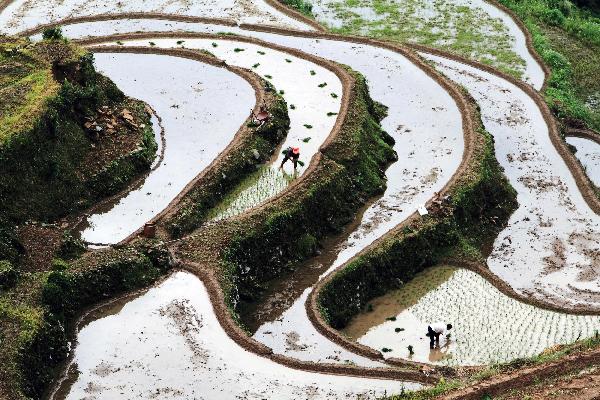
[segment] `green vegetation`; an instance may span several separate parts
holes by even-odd
[[[330,29],[337,33],[359,35],[402,42],[409,42],[425,45],[459,54],[493,66],[516,77],[521,76],[526,63],[512,50],[512,40],[507,27],[498,19],[493,18],[481,8],[462,5],[446,0],[427,2],[416,0],[397,1],[391,0],[333,0],[331,1],[321,1],[320,5],[333,13],[334,21],[319,21],[330,25]]]
[[[68,348],[68,333],[72,330],[75,317],[86,307],[126,291],[149,285],[168,270],[171,264],[168,254],[163,248],[146,245],[137,248],[127,248],[116,251],[106,251],[71,264],[55,259],[52,272],[31,273],[24,276],[13,290],[0,294],[0,325],[3,339],[0,343],[0,395],[7,399],[41,398],[48,385],[54,377],[55,369],[66,359]]]
[[[600,131],[600,58],[600,17],[588,10],[579,8],[568,0],[499,0],[503,4],[513,10],[521,18],[532,35],[534,47],[552,71],[545,94],[546,100],[555,114],[567,125],[579,127],[581,121],[590,128]]]
[[[303,0],[279,0],[283,4],[295,9],[306,16],[313,18],[314,17],[312,13],[312,5],[310,2]]]
[[[48,40],[35,44],[23,39],[4,39],[0,44],[0,64],[5,72],[0,79],[0,90],[4,93],[0,102],[0,196],[3,206],[0,212],[0,220],[5,220],[12,225],[29,220],[50,221],[89,206],[94,202],[119,191],[134,177],[147,170],[155,157],[156,147],[148,113],[142,103],[127,99],[111,81],[96,73],[93,64],[93,56],[63,40]],[[125,122],[120,113],[126,109],[131,122]],[[106,122],[115,118],[114,128],[107,128]]]

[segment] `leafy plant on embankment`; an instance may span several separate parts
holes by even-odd
[[[517,206],[516,193],[505,177],[495,157],[492,137],[480,125],[475,138],[475,154],[473,160],[450,190],[450,202],[441,209],[396,230],[376,247],[358,256],[335,274],[319,292],[317,300],[323,317],[334,328],[341,329],[374,298],[400,287],[417,273],[440,262],[447,256],[478,257],[477,250],[496,236]]]

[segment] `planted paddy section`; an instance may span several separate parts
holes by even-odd
[[[520,88],[499,77],[463,64],[436,56],[424,55],[435,62],[443,73],[458,83],[465,86],[481,107],[482,119],[487,130],[494,135],[497,158],[510,182],[518,194],[519,207],[512,215],[507,226],[496,239],[487,263],[491,271],[521,295],[567,309],[598,309],[600,305],[600,282],[598,274],[598,267],[600,260],[600,217],[593,211],[585,200],[564,160],[552,142],[551,135],[559,134],[550,132],[541,110],[536,102]]]
[[[348,337],[362,344],[384,352],[384,357],[392,357],[427,363],[452,366],[493,364],[536,355],[551,347],[593,336],[600,328],[600,317],[565,314],[541,309],[506,296],[480,275],[469,270],[443,266],[428,269],[418,274],[400,289],[372,300],[363,312],[354,317],[342,331]],[[440,347],[430,350],[429,338],[425,336],[427,325],[436,321],[447,321],[453,323],[453,329],[449,331],[450,336],[440,338]]]
[[[268,5],[265,1],[235,0],[208,0],[192,1],[152,0],[107,1],[101,0],[15,0],[10,3],[0,15],[0,32],[7,34],[15,34],[24,30],[33,28],[41,24],[46,24],[73,17],[86,17],[98,15],[125,13],[140,13],[149,12],[170,14],[182,17],[222,18],[236,21],[240,23],[252,23],[308,30],[311,28]]]
[[[363,0],[311,0],[313,14],[318,21],[337,33],[361,35],[376,38],[421,44],[453,52],[498,68],[515,76],[522,78],[539,89],[544,82],[544,71],[528,49],[524,32],[520,28],[508,14],[485,0],[465,0],[451,1],[443,0],[431,2],[415,0],[401,1],[387,0],[383,1]]]
[[[78,342],[67,372],[53,392],[52,399],[78,399],[99,396],[106,398],[229,398],[259,399],[272,397],[283,398],[337,399],[344,398],[375,399],[389,394],[420,388],[419,384],[404,382],[313,373],[289,368],[240,347],[223,329],[215,314],[206,286],[195,276],[186,272],[176,272],[163,282],[143,293],[118,300],[95,310],[84,318],[79,327]]]
[[[255,96],[253,88],[241,77],[225,69],[192,60],[170,56],[145,54],[112,54],[96,53],[95,58],[98,69],[115,81],[127,95],[145,100],[160,115],[165,133],[165,147],[163,160],[146,178],[143,182],[125,195],[89,216],[82,227],[81,236],[87,243],[107,245],[120,242],[161,212],[181,191],[197,175],[231,142],[240,125],[244,123],[250,109],[254,108]],[[128,69],[124,69],[122,65],[144,65],[134,74]]]
[[[283,156],[279,151],[272,157],[269,164],[261,167],[258,171],[249,177],[219,205],[212,212],[209,218],[220,219],[236,215],[282,191],[295,178],[302,175],[331,132],[337,120],[342,92],[341,82],[333,72],[317,64],[285,52],[267,48],[261,45],[241,42],[234,39],[151,39],[152,47],[161,48],[184,48],[208,52],[229,64],[252,70],[273,84],[287,103],[290,122],[288,134],[281,147],[284,150],[290,147],[298,147],[300,151],[299,163],[295,171],[291,159],[279,170]],[[123,46],[149,46],[149,40],[133,40],[121,42]]]
[[[576,149],[575,155],[579,160],[584,168],[587,175],[596,187],[600,187],[600,142],[583,137],[569,136],[565,138],[567,143]]]

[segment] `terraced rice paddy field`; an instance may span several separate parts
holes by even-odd
[[[77,206],[57,219],[17,221],[0,214],[1,232],[24,232],[30,227],[58,232],[36,240],[19,233],[16,258],[0,262],[0,340],[2,355],[0,398],[102,399],[133,398],[272,399],[485,398],[505,396],[536,381],[579,371],[595,375],[600,314],[600,138],[584,121],[574,130],[545,96],[551,71],[536,53],[527,27],[508,8],[488,1],[303,1],[295,3],[256,0],[148,1],[19,0],[0,2],[0,33],[36,43],[72,43],[93,56],[94,67],[128,97],[145,102],[158,151],[145,172],[90,207]],[[64,99],[85,71],[69,62],[51,64]],[[434,349],[429,347],[428,326],[439,321],[453,324]],[[298,169],[289,161],[280,168],[285,148],[300,148]],[[4,46],[0,62],[28,49],[29,45]],[[113,126],[93,128],[89,111],[79,120],[94,136]],[[120,119],[136,126],[124,110]],[[256,116],[265,110],[269,117],[265,122]]]

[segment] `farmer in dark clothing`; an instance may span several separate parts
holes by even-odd
[[[284,164],[288,161],[287,160],[291,159],[294,165],[294,171],[296,171],[299,158],[300,154],[300,150],[299,147],[288,147],[284,152],[284,158],[280,166],[280,169],[283,169]]]
[[[434,343],[439,346],[439,341],[440,335],[453,328],[451,324],[445,324],[441,322],[437,322],[428,326],[428,333],[426,334],[430,339],[430,348],[433,349],[434,347]]]

